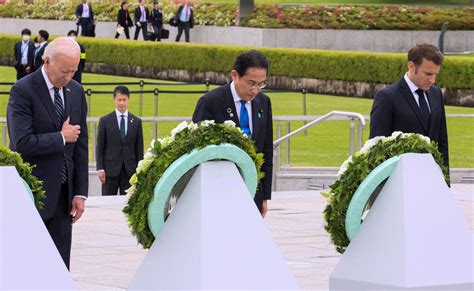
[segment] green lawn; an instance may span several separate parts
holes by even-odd
[[[341,0],[276,0],[255,0],[255,4],[309,4],[313,5],[318,4],[378,4],[395,5],[399,4],[408,5],[469,5],[469,0],[442,0],[438,1],[434,0]],[[239,3],[239,0],[199,0],[194,2],[205,3]]]
[[[307,136],[301,135],[291,139],[291,165],[338,166],[348,157],[349,121],[326,121],[310,129]],[[474,168],[474,119],[460,118],[448,118],[448,125],[451,166],[458,168],[463,167]],[[361,113],[365,115],[370,113],[372,101],[368,99],[307,94],[307,115],[323,115],[333,110],[350,111]],[[201,94],[160,94],[158,105],[158,116],[191,116],[197,100]],[[274,115],[302,115],[302,95],[298,93],[268,93],[272,100]],[[92,95],[91,116],[101,116],[114,110],[111,95]],[[140,80],[135,78],[89,74],[84,74],[84,82],[132,82]],[[143,116],[152,116],[154,111],[153,94],[144,95]],[[15,72],[13,68],[5,67],[0,67],[0,82],[12,82],[15,78]],[[205,85],[196,85],[194,86],[160,86],[160,90],[205,90]],[[447,113],[461,113],[474,114],[474,108],[469,108],[446,106]],[[161,123],[158,128],[158,135],[163,136],[168,134],[177,123]],[[5,117],[8,95],[0,95],[0,117]],[[144,129],[145,143],[147,148],[152,136],[152,124],[145,124]],[[138,95],[131,95],[130,112],[138,114]],[[98,86],[91,88],[95,90],[111,91],[113,86]],[[294,122],[291,127],[293,130],[302,125],[302,122]],[[8,91],[10,86],[0,86],[0,91]],[[365,139],[368,137],[368,126],[364,132]],[[152,90],[154,86],[145,86],[145,90]],[[138,90],[138,86],[129,86],[131,90]],[[284,131],[287,126],[282,123]],[[286,160],[282,156],[282,164]]]

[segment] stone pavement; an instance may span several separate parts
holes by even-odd
[[[125,201],[124,197],[92,197],[87,201],[86,212],[79,222],[74,226],[71,265],[71,273],[79,290],[122,290],[126,288],[146,253],[136,242],[135,238],[129,232],[126,221],[121,211]],[[324,207],[324,199],[318,191],[300,191],[296,192],[274,192],[269,213],[265,220],[291,271],[295,277],[301,289],[308,290],[327,290],[330,274],[340,259],[323,227],[322,211]],[[457,184],[452,187],[454,196],[463,214],[470,226],[474,231],[474,185],[464,184]]]

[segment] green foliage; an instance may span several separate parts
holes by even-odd
[[[285,76],[299,78],[311,78],[329,80],[338,80],[388,84],[397,81],[406,71],[406,54],[311,50],[305,49],[281,49],[263,48],[259,50],[266,55],[270,63],[270,76]],[[128,65],[166,69],[184,69],[196,72],[217,72],[228,73],[232,67],[233,62],[239,53],[251,49],[247,47],[197,44],[156,43],[146,42],[133,42],[121,40],[79,38],[79,40],[86,48],[89,63],[98,63]],[[452,89],[469,89],[474,88],[474,58],[458,57],[447,57],[437,78],[437,84],[442,87]],[[19,36],[0,34],[0,57],[12,57],[14,43],[20,40]]]
[[[352,197],[363,180],[369,175],[372,170],[385,161],[394,156],[398,156],[405,153],[430,153],[436,162],[441,168],[447,182],[449,183],[449,173],[447,168],[443,163],[442,154],[438,151],[436,142],[428,143],[422,135],[414,134],[402,134],[398,132],[389,137],[377,140],[377,138],[367,141],[367,143],[376,142],[367,152],[358,152],[341,166],[341,170],[347,168],[339,177],[337,181],[329,187],[330,191],[323,194],[327,199],[328,204],[323,212],[326,223],[325,229],[330,234],[332,242],[334,243],[338,252],[343,253],[349,242],[345,230],[345,222],[347,210]]]
[[[123,210],[127,217],[129,226],[140,244],[145,248],[150,248],[155,238],[148,227],[148,207],[154,194],[154,190],[155,186],[168,167],[177,159],[195,149],[200,149],[210,145],[218,145],[224,143],[232,144],[242,149],[251,157],[255,164],[257,171],[258,179],[263,178],[263,172],[261,172],[261,167],[263,163],[263,156],[261,153],[257,154],[253,143],[251,139],[243,135],[240,129],[233,126],[222,124],[210,124],[204,126],[204,122],[200,123],[199,127],[193,124],[185,128],[173,137],[168,137],[162,140],[152,141],[153,147],[149,149],[143,161],[139,163],[136,173],[132,176],[131,180],[132,188],[127,191],[130,196],[127,204]]]
[[[42,209],[44,205],[41,201],[45,198],[45,192],[42,187],[44,181],[41,181],[31,173],[34,166],[30,166],[30,164],[24,161],[18,153],[14,152],[7,148],[0,146],[0,166],[14,166],[18,172],[20,176],[29,186],[33,194],[35,204],[38,209]]]

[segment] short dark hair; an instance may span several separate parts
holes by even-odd
[[[119,93],[125,95],[129,98],[130,98],[130,93],[129,89],[126,86],[120,85],[116,87],[115,86],[114,93],[113,92],[114,100],[117,95],[117,93]]]
[[[259,52],[255,50],[251,50],[240,54],[235,61],[233,66],[233,70],[237,71],[237,72],[241,77],[245,75],[247,69],[252,68],[257,68],[264,69],[268,72],[268,62],[265,56]]]
[[[76,30],[70,30],[67,34],[67,36],[73,36],[71,35],[77,36],[78,35]]]
[[[47,41],[49,37],[49,33],[47,31],[43,30],[39,30],[38,34]]]
[[[120,4],[121,9],[123,9],[125,4],[129,3],[126,1],[121,2],[121,6]]]
[[[408,53],[408,61],[413,62],[416,67],[420,66],[424,58],[425,60],[431,61],[437,65],[442,65],[444,57],[440,50],[435,46],[431,44],[425,43],[421,43],[410,49]]]
[[[26,28],[21,31],[21,35],[30,35],[31,37],[31,30],[27,28]]]

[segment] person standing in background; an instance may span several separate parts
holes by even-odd
[[[153,8],[151,12],[151,22],[154,34],[155,34],[156,38],[157,41],[161,41],[162,32],[163,26],[163,16],[160,3],[158,1],[154,1],[153,4]]]
[[[33,70],[35,71],[39,69],[43,64],[43,56],[45,49],[46,48],[48,44],[49,34],[48,32],[44,30],[40,30],[37,36],[36,37],[38,41],[39,44],[37,48],[35,49],[34,54],[34,59]]]
[[[129,181],[136,169],[139,161],[143,158],[143,140],[142,123],[141,119],[129,112],[128,107],[130,97],[130,93],[127,87],[123,86],[117,86],[114,91],[114,101],[116,109],[111,113],[100,118],[98,130],[96,152],[98,177],[102,185],[102,196],[117,195],[118,188],[120,191],[120,195],[125,195],[125,191],[131,186]]]
[[[94,37],[95,36],[94,29],[93,24],[94,26],[94,14],[92,8],[92,7],[88,2],[87,0],[82,0],[82,3],[77,6],[75,15],[76,15],[78,25],[82,26],[81,27],[81,35],[84,36]]]
[[[121,3],[121,9],[119,9],[117,17],[117,28],[121,30],[122,28],[125,35],[126,39],[130,39],[129,28],[129,27],[133,27],[133,23],[128,11],[129,3],[125,1]],[[120,34],[117,30],[115,37],[116,39],[119,38]]]
[[[17,80],[18,80],[25,76],[33,71],[34,56],[35,48],[34,44],[30,41],[31,35],[31,31],[26,28],[21,31],[22,39],[21,41],[16,43],[14,49],[15,64],[15,68],[17,72]]]
[[[148,8],[144,6],[144,0],[139,0],[139,6],[135,9],[134,14],[134,18],[136,26],[134,37],[134,40],[137,40],[141,28],[142,31],[143,38],[146,42],[147,38],[147,27],[149,20],[149,12]]]
[[[70,37],[75,40],[78,44],[79,45],[81,54],[80,55],[80,61],[77,70],[73,76],[73,80],[74,80],[81,84],[82,82],[82,72],[83,72],[85,68],[86,56],[85,49],[83,45],[77,42],[77,31],[73,30],[70,30],[66,36]]]
[[[189,0],[185,0],[184,5],[180,5],[176,13],[175,17],[178,21],[178,33],[176,37],[176,42],[179,42],[184,29],[185,35],[185,40],[186,42],[190,42],[190,29],[192,29],[194,25],[193,9],[191,7],[191,3]]]

